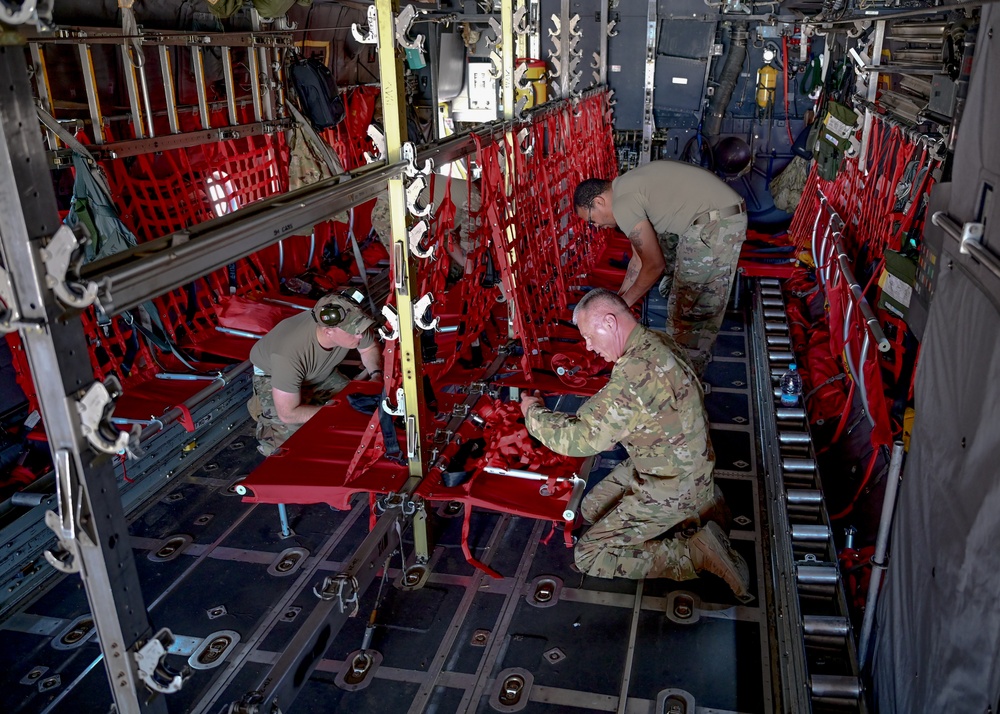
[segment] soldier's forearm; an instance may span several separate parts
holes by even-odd
[[[575,416],[566,414],[552,412],[538,405],[529,409],[525,421],[529,433],[549,449],[563,455],[574,457],[584,457],[598,454],[611,446],[596,443],[591,429]]]

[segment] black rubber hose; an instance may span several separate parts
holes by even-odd
[[[731,40],[727,58],[719,77],[715,91],[709,102],[707,119],[704,123],[704,135],[710,138],[717,136],[721,131],[723,119],[736,87],[747,55],[747,46],[748,24],[745,20],[733,24],[731,32]]]

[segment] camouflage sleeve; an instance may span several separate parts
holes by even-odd
[[[628,386],[619,376],[615,374],[604,388],[584,403],[574,415],[556,412],[537,406],[530,408],[525,419],[528,432],[551,450],[564,455],[578,457],[594,455],[607,450],[630,434],[634,429],[638,414]]]

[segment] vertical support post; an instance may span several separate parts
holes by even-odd
[[[528,37],[528,47],[527,56],[533,58],[541,58],[541,32],[540,9],[540,0],[527,0],[528,6],[528,19],[530,30]]]
[[[205,130],[211,128],[209,107],[208,104],[203,58],[203,51],[201,47],[196,46],[191,48],[192,60],[192,67],[195,79],[199,108],[199,112],[202,126]]]
[[[97,92],[96,79],[90,46],[86,44],[81,44],[77,47],[81,65],[85,90],[87,95],[89,112],[91,117],[93,138],[95,144],[104,144],[103,127],[103,118],[101,114],[100,104]]]
[[[232,63],[231,48],[227,46],[222,48],[223,71],[229,121],[230,126],[234,126],[238,124],[236,110],[235,90]]]
[[[40,46],[36,41],[29,44],[38,97],[43,110],[54,116],[51,98],[51,94],[44,55]],[[49,150],[55,150],[59,148],[59,142],[54,132],[46,128],[46,143]]]
[[[502,58],[501,95],[505,121],[512,121],[514,117],[514,100],[515,92],[513,75],[516,50],[514,44],[513,19],[513,8],[515,0],[501,0],[501,45],[499,49]],[[511,141],[512,133],[508,127],[506,132],[507,140]]]
[[[872,558],[872,572],[866,602],[862,626],[859,637],[858,654],[858,667],[863,671],[867,662],[871,631],[873,627],[878,594],[882,577],[885,571],[889,537],[896,503],[898,488],[902,476],[903,444],[900,440],[893,443],[883,502],[882,510],[875,548]]]
[[[599,55],[598,84],[603,85],[607,85],[608,49],[608,39],[609,13],[608,0],[599,0],[600,4],[599,35]]]
[[[142,96],[142,102],[146,118],[146,128],[150,137],[156,137],[153,115],[153,108],[150,100],[148,80],[145,69],[145,56],[141,47],[137,47],[136,50],[142,58],[136,69],[139,77]]]
[[[657,0],[648,0],[644,87],[642,145],[639,160],[639,166],[649,163],[651,159],[651,149],[654,127],[653,104],[656,52],[657,12]]]
[[[867,173],[866,159],[874,115],[871,109],[866,108],[864,117],[858,167],[861,172]],[[882,64],[882,52],[884,44],[886,23],[883,19],[875,22],[876,27],[872,50],[871,65],[878,65]],[[867,97],[868,101],[873,103],[876,99],[879,79],[879,73],[874,71],[868,75],[868,88]]]
[[[406,413],[408,470],[412,481],[423,477],[423,456],[421,446],[420,409],[424,402],[421,360],[413,312],[413,299],[417,289],[415,270],[411,261],[406,222],[406,208],[402,176],[388,180],[392,243],[392,256],[400,334],[399,347]],[[378,56],[388,165],[401,161],[405,127],[405,100],[402,58],[396,47],[394,20],[399,0],[376,0],[378,35]]]
[[[514,0],[501,0],[501,19],[502,37],[501,56],[503,64],[502,79],[502,96],[504,111],[504,117],[507,127],[504,135],[506,146],[511,148],[503,152],[507,166],[505,173],[505,191],[508,198],[507,206],[516,214],[516,160],[513,152],[520,150],[510,123],[514,120],[514,102],[515,90],[513,76],[515,59],[514,55],[513,11]],[[508,224],[505,230],[508,245],[515,246],[516,228],[513,220],[514,216],[507,216]],[[511,319],[508,320],[508,337],[514,338],[513,327],[515,323],[512,312],[517,308],[512,294],[507,304]],[[508,257],[511,266],[515,265],[518,257],[514,250]],[[510,389],[510,398],[516,401],[518,397],[518,388],[514,387]],[[562,8],[568,13],[568,6],[565,1]],[[567,38],[569,31],[563,28]]]
[[[281,529],[281,538],[285,539],[294,534],[289,524],[286,505],[282,503],[278,503],[278,510]]]
[[[568,99],[570,94],[571,78],[570,63],[571,59],[570,48],[570,0],[561,0],[560,7],[560,56],[561,70],[559,86],[559,99]]]
[[[264,47],[255,48],[252,44],[249,53],[257,55],[255,62],[258,66],[259,78],[258,86],[260,90],[260,96],[263,115],[266,119],[270,120],[274,118],[274,108],[271,78],[269,69],[268,50]],[[259,32],[261,28],[260,16],[256,9],[251,7],[250,11],[251,27],[254,33]],[[252,42],[256,42],[256,34]]]
[[[32,373],[46,377],[35,381],[48,439],[57,469],[63,539],[72,556],[69,565],[79,570],[93,616],[117,711],[121,714],[166,713],[165,697],[152,697],[139,678],[134,654],[151,634],[111,458],[93,453],[82,435],[77,400],[79,393],[95,381],[87,358],[87,342],[80,319],[58,320],[62,312],[46,283],[41,251],[60,223],[21,47],[0,47],[0,256],[9,273],[22,318],[21,335]]]
[[[285,105],[284,78],[280,51],[275,47],[270,51],[272,64],[275,74],[273,78],[274,84],[276,88],[276,115],[280,118],[285,118],[288,114]]]
[[[425,503],[421,502],[414,514],[412,523],[413,533],[415,562],[419,564],[427,564],[430,558],[430,549],[427,526],[427,515]]]
[[[165,45],[159,45],[158,52],[166,104],[166,111],[169,128],[171,134],[175,134],[179,133],[179,125],[177,109],[176,94],[169,48]]]
[[[262,103],[260,79],[260,72],[257,52],[252,46],[247,49],[252,101],[254,116],[254,120],[259,123],[262,119]]]
[[[140,139],[146,136],[144,126],[142,110],[139,99],[137,78],[134,66],[129,56],[129,46],[126,42],[120,48],[132,120],[135,138]]]

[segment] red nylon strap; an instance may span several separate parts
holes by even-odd
[[[183,404],[178,404],[174,406],[181,411],[183,415],[177,420],[184,428],[188,432],[193,432],[195,429],[195,425],[189,408]]]
[[[493,569],[479,561],[473,556],[468,542],[468,538],[470,531],[470,527],[472,507],[470,503],[465,502],[461,539],[462,550],[468,563],[474,567],[495,579],[503,579],[503,576]]]

